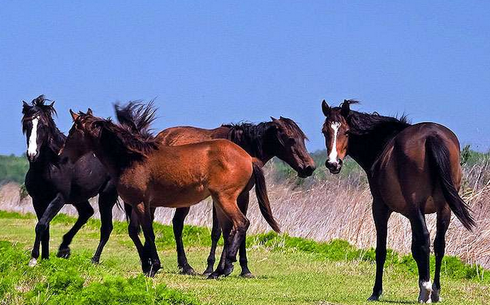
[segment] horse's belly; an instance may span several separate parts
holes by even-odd
[[[150,205],[156,207],[160,206],[167,207],[175,208],[184,207],[188,207],[197,204],[211,195],[208,189],[202,185],[197,185],[181,188],[170,188],[172,187],[155,189],[150,196]]]

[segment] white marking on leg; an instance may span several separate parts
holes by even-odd
[[[328,162],[331,163],[336,163],[338,162],[337,157],[338,159],[337,144],[337,139],[338,131],[341,125],[341,123],[339,122],[333,122],[330,127],[331,127],[334,132],[333,142],[330,154],[329,153],[329,158]]]
[[[419,282],[420,292],[418,301],[420,302],[418,303],[431,303],[431,301],[432,285],[430,279],[429,281],[423,282]]]
[[[32,121],[32,128],[28,143],[28,152],[27,152],[29,157],[34,157],[37,153],[37,131],[39,119],[39,117],[35,117]]]
[[[37,265],[37,259],[35,258],[31,258],[31,260],[30,260],[28,265],[29,267],[33,267]]]

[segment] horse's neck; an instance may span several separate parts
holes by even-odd
[[[111,176],[115,177],[119,177],[121,173],[127,169],[135,161],[134,156],[130,154],[129,150],[123,144],[118,141],[114,141],[115,134],[110,133],[106,133],[102,132],[103,136],[99,139],[100,143],[94,150],[94,153],[96,156],[104,166]]]
[[[40,152],[39,151],[39,156],[36,162],[30,162],[29,165],[31,170],[39,174],[45,174],[46,172],[51,170],[53,165],[58,166],[60,163],[60,159],[56,153],[47,145],[43,145]]]
[[[352,157],[367,173],[370,173],[372,166],[383,152],[386,145],[395,135],[390,136],[388,135],[385,137],[381,138],[372,134],[360,135],[362,136],[355,135],[351,135],[349,142],[348,155]]]
[[[270,154],[267,143],[268,141],[264,133],[266,129],[261,129],[257,128],[257,124],[252,127],[254,130],[254,135],[249,134],[245,135],[245,133],[242,129],[244,136],[232,138],[234,137],[228,138],[236,144],[243,148],[249,155],[258,159],[264,164],[268,162],[274,155]],[[233,133],[234,132],[238,132],[241,130],[234,129]],[[257,140],[255,137],[259,138],[261,140]],[[256,134],[261,131],[261,134]],[[250,130],[246,131],[250,133]]]

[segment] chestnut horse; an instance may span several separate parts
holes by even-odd
[[[154,276],[161,266],[155,244],[152,220],[151,209],[158,206],[178,208],[194,205],[211,196],[215,202],[219,220],[223,230],[225,245],[223,249],[225,260],[209,277],[214,278],[223,275],[228,275],[232,272],[238,249],[249,225],[249,221],[242,213],[237,205],[237,198],[247,187],[252,177],[254,178],[259,204],[264,217],[274,230],[280,231],[273,217],[267,195],[263,173],[257,161],[235,144],[226,140],[216,140],[174,147],[161,145],[145,130],[136,133],[130,128],[114,124],[110,120],[94,117],[90,108],[87,114],[71,112],[74,122],[65,146],[65,152],[74,160],[86,152],[94,152],[113,176],[117,178],[117,189],[120,197],[132,207],[133,214],[141,225],[145,238],[145,246],[142,245],[137,233],[129,227],[129,232],[138,250],[142,263],[142,269],[148,276]],[[142,112],[151,122],[153,115],[151,105],[147,105],[147,111]]]
[[[471,230],[475,223],[466,204],[458,194],[462,177],[460,162],[460,145],[454,133],[444,126],[434,123],[409,124],[404,117],[400,119],[373,114],[362,113],[350,110],[350,105],[358,102],[346,99],[341,106],[332,108],[324,100],[321,107],[326,118],[322,131],[325,137],[328,158],[325,165],[332,173],[337,174],[341,171],[343,159],[349,154],[366,172],[373,198],[372,208],[377,234],[376,261],[376,279],[372,295],[368,300],[378,300],[382,293],[382,284],[383,268],[386,256],[387,223],[392,212],[400,213],[410,220],[412,231],[412,253],[418,267],[419,275],[419,302],[438,302],[440,298],[440,278],[441,264],[445,250],[445,235],[449,224],[452,210],[466,229]],[[437,213],[437,231],[434,243],[434,249],[436,260],[434,283],[430,283],[430,267],[429,263],[430,245],[429,233],[426,226],[425,214]]]
[[[265,165],[272,157],[277,157],[292,167],[302,178],[310,176],[315,169],[315,163],[307,151],[305,144],[306,136],[293,120],[281,117],[277,119],[271,117],[272,121],[255,124],[248,123],[223,125],[214,129],[206,129],[184,126],[169,128],[162,131],[157,135],[157,141],[164,145],[175,146],[201,142],[216,139],[229,139],[247,151],[251,156],[256,158]],[[173,218],[173,228],[177,246],[178,264],[179,268],[183,274],[195,274],[194,269],[189,265],[185,253],[182,238],[184,219],[188,215],[190,208],[177,208]],[[148,128],[148,121],[142,120],[145,116],[140,113],[141,109],[138,103],[130,102],[124,107],[115,104],[116,114],[119,122],[135,131]],[[212,244],[204,275],[212,274],[215,261],[215,252],[221,233],[215,210],[213,207],[213,224],[211,236]],[[248,267],[248,262],[246,254],[246,243],[245,237],[239,249],[240,263],[242,269],[241,276],[246,277],[253,277]],[[249,191],[244,191],[238,198],[238,204],[242,212],[246,215],[249,202]],[[137,225],[133,220],[132,224]]]

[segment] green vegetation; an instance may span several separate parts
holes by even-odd
[[[199,302],[215,304],[364,304],[370,293],[374,279],[374,249],[360,250],[344,241],[336,240],[326,243],[319,243],[309,240],[270,233],[250,236],[248,240],[250,266],[256,275],[256,279],[241,279],[236,271],[230,277],[211,282],[199,276],[184,276],[177,273],[173,235],[171,227],[157,224],[155,228],[159,252],[163,265],[163,271],[153,280],[140,276],[140,267],[136,251],[126,232],[128,226],[123,222],[115,222],[115,230],[103,254],[101,264],[96,266],[90,264],[90,258],[98,242],[99,220],[91,220],[81,231],[72,244],[72,257],[67,260],[55,258],[53,252],[49,261],[41,261],[39,266],[32,268],[27,267],[35,222],[35,216],[0,212],[0,240],[9,241],[0,243],[0,295],[4,304],[110,304],[114,303],[163,304],[195,304]],[[454,257],[445,257],[442,274],[444,304],[485,304],[490,286],[489,273],[480,267],[467,265]],[[403,256],[389,250],[386,271],[384,300],[391,303],[415,302],[418,292],[416,266],[411,256]],[[197,270],[204,270],[210,237],[209,230],[205,228],[185,227],[184,240],[190,262]],[[53,219],[51,249],[54,253],[63,235],[74,222],[74,218],[62,214]],[[235,269],[240,269],[238,262]]]
[[[25,175],[28,169],[28,160],[24,157],[19,157],[12,155],[8,156],[0,155],[0,185],[12,181],[20,184],[24,183]]]

